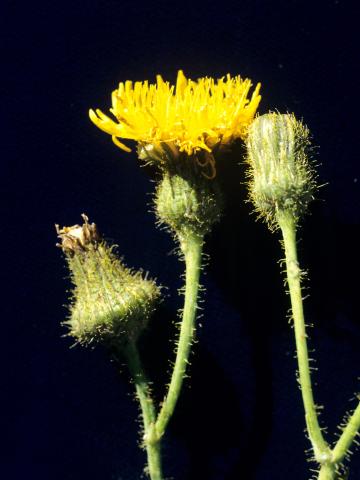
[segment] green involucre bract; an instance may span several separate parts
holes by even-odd
[[[255,206],[256,210],[268,223],[270,227],[276,226],[276,217],[279,212],[289,212],[297,221],[306,210],[316,188],[315,173],[309,158],[311,153],[310,133],[307,127],[292,114],[269,113],[256,118],[250,127],[246,143],[247,147],[247,159],[250,169],[248,174],[250,191],[250,197]]]

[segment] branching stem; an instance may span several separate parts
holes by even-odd
[[[161,439],[164,434],[169,421],[174,411],[181,389],[188,361],[195,328],[195,323],[201,264],[201,258],[203,242],[203,238],[195,235],[190,235],[180,240],[180,245],[185,258],[186,274],[184,306],[175,363],[167,393],[157,418],[153,402],[149,390],[149,384],[144,373],[136,345],[130,341],[126,351],[129,368],[134,380],[137,395],[141,407],[144,427],[144,444],[146,448],[148,460],[148,470],[151,480],[162,480],[160,445]]]
[[[296,223],[291,215],[283,213],[278,215],[278,222],[282,232],[286,261],[287,280],[290,294],[295,335],[299,374],[299,379],[305,412],[306,425],[316,460],[320,466],[318,480],[334,480],[338,478],[337,471],[349,450],[360,428],[360,403],[356,408],[343,430],[343,432],[334,448],[330,449],[322,434],[319,424],[312,389],[308,354],[306,329],[304,319],[301,286],[301,271],[298,264],[296,242]]]

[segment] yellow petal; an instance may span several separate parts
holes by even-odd
[[[113,135],[112,138],[113,143],[121,149],[129,153],[130,151],[131,153],[131,149],[118,140],[118,138],[117,137]]]

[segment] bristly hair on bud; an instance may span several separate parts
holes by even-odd
[[[246,142],[247,150],[247,161],[250,167],[248,174],[250,193],[250,198],[260,216],[266,220],[270,229],[276,229],[278,215],[283,213],[290,214],[294,219],[296,223],[305,212],[317,187],[315,171],[311,163],[311,150],[310,133],[307,127],[292,114],[270,113],[257,117],[250,126]]]
[[[101,237],[95,224],[89,224],[87,215],[82,214],[84,224],[61,228],[56,224],[56,230],[61,243],[57,245],[62,249],[65,254],[74,287],[72,294],[72,303],[68,320],[64,323],[69,329],[69,335],[73,336],[79,343],[87,345],[101,341],[116,346],[120,349],[126,345],[128,341],[136,342],[138,338],[146,326],[149,318],[160,296],[160,289],[153,280],[144,277],[141,271],[133,272],[123,265],[114,252],[114,246],[109,246]]]

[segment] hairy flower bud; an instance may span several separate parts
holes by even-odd
[[[297,221],[306,210],[309,202],[313,199],[313,193],[316,188],[315,176],[309,160],[310,141],[308,128],[292,114],[269,113],[256,118],[250,126],[246,142],[247,146],[247,158],[250,168],[249,176],[250,182],[250,195],[258,213],[267,220],[271,228],[276,224],[278,213],[289,213]]]
[[[85,223],[81,226],[65,227],[61,229],[56,225],[57,232],[61,242],[60,246],[65,253],[74,286],[73,293],[73,299],[68,320],[64,322],[69,328],[69,334],[82,344],[88,344],[99,341],[105,341],[122,346],[129,340],[136,341],[145,327],[159,297],[160,292],[154,281],[150,280],[143,276],[141,272],[133,272],[125,267],[114,253],[114,247],[110,247],[100,236],[94,223],[89,224],[86,215],[82,215]]]

